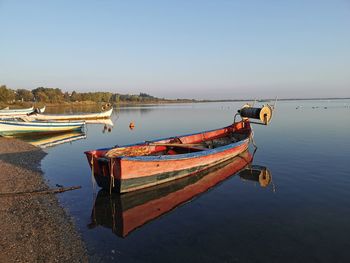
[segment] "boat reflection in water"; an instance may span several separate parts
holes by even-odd
[[[101,226],[112,229],[112,232],[121,237],[126,237],[130,232],[152,220],[170,211],[180,205],[196,197],[205,192],[234,175],[237,174],[246,180],[261,181],[261,185],[265,187],[271,182],[271,175],[267,168],[260,166],[251,166],[253,157],[247,150],[236,157],[228,160],[214,167],[212,167],[193,176],[183,178],[167,183],[137,191],[123,194],[113,193],[111,196],[108,191],[100,190],[96,198],[91,217],[92,221],[88,226],[90,228]]]
[[[111,132],[114,125],[113,121],[109,118],[107,119],[103,119],[89,120],[85,120],[86,124],[102,124],[103,126],[103,128],[102,133],[109,132],[107,133]]]
[[[23,135],[19,135],[15,137],[41,148],[46,148],[55,146],[66,143],[70,143],[74,141],[85,139],[88,137],[84,131],[70,131],[72,132],[67,132],[51,134]],[[99,119],[95,120],[90,120],[84,121],[88,124],[98,124],[103,125],[103,134],[106,131],[110,132],[113,126],[113,123],[111,119]]]
[[[114,125],[112,120],[109,118],[106,119],[92,119],[86,120],[84,121],[88,124],[104,124],[106,126],[114,127],[112,126]]]
[[[40,148],[45,148],[52,147],[58,145],[75,141],[83,139],[86,139],[86,136],[85,132],[79,131],[73,131],[75,132],[70,132],[51,135],[46,135],[38,136],[40,135],[32,136],[24,136],[20,138],[20,139]]]
[[[272,180],[272,176],[270,172],[266,167],[258,165],[251,165],[238,173],[239,177],[243,180],[253,181],[258,182],[260,186],[264,188],[268,186],[271,182]]]

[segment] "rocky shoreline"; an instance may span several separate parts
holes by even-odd
[[[81,238],[76,231],[72,222],[64,210],[59,204],[57,199],[54,194],[36,195],[3,195],[6,193],[11,193],[40,190],[47,190],[48,188],[43,178],[40,168],[40,161],[47,154],[40,149],[19,140],[0,137],[0,262],[88,262],[87,253]]]

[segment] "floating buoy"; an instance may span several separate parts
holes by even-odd
[[[131,130],[135,128],[135,126],[134,122],[130,122],[129,127]]]

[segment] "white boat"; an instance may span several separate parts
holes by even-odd
[[[71,131],[83,130],[85,126],[85,122],[42,122],[38,121],[30,122],[16,121],[0,120],[0,136],[5,136],[9,137],[30,134],[47,134],[64,132]]]
[[[59,114],[61,115],[50,114],[46,114],[34,113],[27,117],[25,118],[28,120],[33,120],[48,121],[53,120],[57,121],[61,121],[66,120],[64,121],[71,120],[90,120],[99,119],[110,118],[111,115],[113,111],[113,108],[103,112],[97,113],[85,113],[69,115],[65,115]]]
[[[34,112],[35,111],[34,107],[30,107],[32,108],[20,109],[4,109],[0,110],[0,118],[23,116]],[[38,109],[38,113],[39,112],[43,113],[45,111],[46,107],[45,106],[42,108]]]

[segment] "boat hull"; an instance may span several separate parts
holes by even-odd
[[[83,122],[57,123],[33,122],[27,122],[5,121],[0,121],[0,135],[8,137],[15,136],[31,134],[45,134],[58,133],[70,131],[76,131],[84,129],[85,123]]]
[[[12,118],[25,116],[34,112],[35,111],[34,107],[30,107],[32,108],[20,109],[6,109],[0,110],[0,118]],[[42,108],[38,110],[42,113],[45,111],[46,107],[45,106]]]
[[[32,106],[31,108],[21,109],[6,109],[0,110],[0,117],[19,116],[22,116],[33,112],[34,110],[34,108]]]
[[[236,124],[236,126],[229,126],[221,129],[177,137],[183,143],[192,143],[201,141],[204,138],[213,138],[237,131],[245,135],[243,140],[213,149],[185,154],[170,155],[162,156],[150,156],[128,157],[127,156],[112,158],[106,158],[104,156],[108,149],[86,152],[87,157],[94,174],[95,180],[100,187],[122,193],[138,190],[196,174],[211,167],[221,163],[242,153],[248,148],[250,133],[250,125],[246,124],[244,128]],[[152,142],[162,143],[171,142],[174,137]]]
[[[59,121],[78,120],[89,120],[102,119],[106,119],[110,118],[113,111],[113,108],[109,110],[104,112],[98,113],[78,114],[74,115],[61,115],[47,114],[49,115],[43,114],[34,114],[29,117],[34,120],[47,121],[52,120]]]

